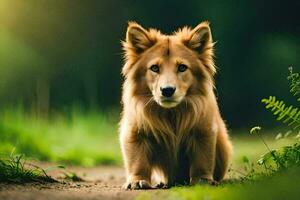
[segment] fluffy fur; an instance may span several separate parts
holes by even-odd
[[[120,124],[120,140],[124,162],[127,174],[127,181],[123,187],[130,189],[152,188],[154,175],[159,178],[159,187],[168,187],[175,184],[195,184],[204,180],[213,183],[222,180],[227,172],[232,150],[231,144],[228,138],[226,127],[220,115],[215,95],[213,91],[214,87],[213,77],[216,71],[213,59],[213,43],[208,22],[202,22],[193,29],[185,27],[170,35],[165,35],[154,29],[147,30],[134,22],[130,22],[127,30],[126,39],[123,43],[125,62],[122,71],[124,78],[122,102],[123,106],[122,118]],[[167,99],[162,96],[161,88],[170,85],[176,89],[174,95]],[[152,66],[159,67],[159,72],[153,72]],[[185,65],[183,73],[178,69],[181,65]]]

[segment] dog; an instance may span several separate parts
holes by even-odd
[[[122,43],[125,62],[121,72],[124,77],[122,96],[123,110],[121,114],[120,129],[120,143],[127,176],[127,180],[123,187],[127,189],[146,189],[153,188],[154,177],[159,178],[157,187],[165,188],[175,185],[188,184],[192,185],[203,182],[215,184],[223,180],[227,172],[232,152],[232,147],[225,124],[220,114],[214,90],[214,76],[216,72],[216,67],[214,63],[213,42],[209,23],[205,21],[193,28],[185,27],[170,35],[166,35],[155,29],[146,29],[135,22],[129,22],[125,39]]]

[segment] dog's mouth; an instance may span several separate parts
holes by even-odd
[[[160,106],[164,108],[173,108],[177,106],[181,101],[173,98],[161,98],[157,101]]]

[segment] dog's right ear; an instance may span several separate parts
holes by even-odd
[[[126,40],[123,44],[125,51],[133,51],[137,54],[139,54],[141,53],[152,46],[155,42],[156,41],[151,40],[150,35],[149,37],[149,32],[146,30],[141,26],[135,22],[129,22],[128,25],[126,36]]]

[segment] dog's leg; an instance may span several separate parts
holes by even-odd
[[[123,141],[121,140],[122,151],[126,169],[127,175],[127,182],[122,186],[126,189],[147,189],[151,188],[151,168],[150,163],[148,158],[151,153],[148,145],[147,147],[147,143],[142,140],[144,139],[139,139],[136,134],[130,138],[128,137],[123,139]]]
[[[194,134],[190,139],[191,140],[188,148],[188,152],[190,163],[190,184],[194,185],[195,184],[199,183],[202,181],[207,182],[212,184],[216,184],[216,183],[213,179],[213,175],[215,163],[216,138],[216,134],[211,133],[207,134],[199,133],[198,134]]]
[[[169,182],[168,171],[167,173],[166,168],[163,167],[163,168],[160,166],[156,166],[155,174],[156,176],[152,178],[155,178],[156,184],[155,186],[156,188],[165,189],[170,187]]]
[[[228,170],[229,163],[232,153],[232,145],[228,137],[226,127],[225,129],[225,125],[223,125],[218,133],[217,139],[216,150],[216,162],[214,172],[214,180],[218,181],[218,182],[222,180],[226,174]]]
[[[156,186],[159,188],[168,188],[173,185],[174,179],[174,169],[176,164],[175,162],[176,158],[170,154],[171,153],[167,151],[163,151],[163,153],[157,155],[158,159],[157,157],[156,162],[157,168],[160,173],[161,182]],[[160,162],[157,162],[158,161]]]

